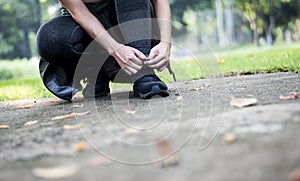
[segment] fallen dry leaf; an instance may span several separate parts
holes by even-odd
[[[134,134],[140,132],[140,130],[139,129],[127,128],[126,130],[125,128],[125,133],[128,134]]]
[[[231,106],[236,107],[240,107],[238,108],[250,106],[257,104],[258,100],[257,102],[257,99],[253,98],[247,98],[243,99],[232,99],[230,103]]]
[[[28,105],[25,105],[19,106],[16,108],[23,109],[29,109],[34,107],[34,105],[30,105],[32,104]]]
[[[83,108],[83,104],[79,105],[74,105],[70,107],[72,108]]]
[[[107,146],[110,145],[112,145],[116,143],[116,141],[112,139],[104,139],[103,143],[104,142],[103,144]]]
[[[89,110],[88,112],[78,113],[73,113],[66,115],[61,116],[57,116],[51,119],[53,121],[61,120],[71,118],[73,118],[77,116],[82,116],[87,115],[91,113]]]
[[[35,120],[36,121],[29,121],[24,124],[26,126],[30,126],[35,124],[39,122]]]
[[[183,99],[183,97],[181,96],[177,96],[177,100],[180,101],[184,100]]]
[[[111,159],[108,158],[103,156],[101,156],[91,159],[88,161],[88,165],[92,166],[93,167],[97,167],[95,166],[110,164],[112,162]]]
[[[282,95],[278,98],[282,100],[287,100],[298,99],[299,97],[298,93],[294,92],[291,92],[289,96],[282,96]]]
[[[236,135],[232,133],[229,133],[225,135],[223,140],[225,144],[231,144],[237,142],[238,139]]]
[[[74,130],[78,129],[82,127],[82,124],[77,124],[73,125],[64,125],[63,128],[65,130]]]
[[[0,129],[7,129],[11,127],[7,125],[0,125]]]
[[[125,113],[130,115],[134,115],[136,112],[137,111],[128,110],[124,110]]]
[[[60,166],[55,167],[43,168],[34,168],[32,171],[33,175],[36,177],[46,179],[59,179],[69,177],[75,175],[79,170],[79,166],[74,164],[70,165]]]
[[[191,87],[187,89],[190,91],[197,91],[205,89],[202,87],[199,88],[195,87]]]
[[[218,59],[217,62],[219,64],[223,64],[224,63],[224,59]]]
[[[157,148],[158,152],[160,158],[164,158],[164,157],[168,156],[168,157],[161,161],[161,165],[164,169],[164,167],[176,166],[178,163],[178,159],[173,150],[171,146],[168,141],[164,140],[160,140],[157,144]]]
[[[52,103],[56,103],[61,101],[58,100],[50,100],[46,101],[47,104]]]
[[[89,147],[85,142],[80,142],[72,145],[72,149],[75,151],[80,152],[87,150]]]
[[[289,179],[292,181],[300,181],[300,169],[296,169],[298,170],[295,170],[289,174]]]
[[[90,111],[86,111],[88,112],[78,113],[74,113],[76,117],[77,116],[82,116],[87,115],[91,113]]]

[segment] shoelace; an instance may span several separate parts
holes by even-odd
[[[175,74],[172,69],[170,63],[169,63],[167,67],[168,70],[170,75],[172,75],[174,82],[178,82],[177,81]]]

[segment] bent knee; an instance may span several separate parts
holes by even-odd
[[[43,24],[38,30],[36,39],[37,47],[39,53],[42,58],[48,61],[51,61],[51,59],[64,58],[75,56],[81,52],[85,50],[85,45],[83,45],[84,39],[88,39],[85,33],[81,27],[74,21],[72,17],[63,16],[59,16]]]

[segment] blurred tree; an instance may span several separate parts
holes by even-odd
[[[272,45],[274,43],[275,37],[274,31],[277,25],[281,25],[281,23],[288,24],[288,21],[293,17],[298,16],[294,13],[295,9],[299,14],[300,4],[300,0],[235,0],[234,2],[236,7],[240,10],[244,12],[244,16],[249,22],[250,26],[253,31],[253,42],[260,46],[259,38],[259,34],[263,34],[263,35],[266,40],[268,45]],[[292,4],[294,6],[286,6]]]
[[[224,46],[231,45],[236,43],[236,40],[235,35],[236,37],[235,28],[234,15],[232,5],[233,5],[233,1],[231,0],[215,0],[215,4],[217,20],[217,24],[218,36],[219,44],[220,46]]]
[[[179,35],[183,33],[186,33],[185,29],[188,23],[184,20],[184,13],[188,10],[195,10],[212,9],[213,7],[212,1],[215,1],[213,0],[200,0],[202,1],[196,0],[187,0],[189,1],[183,0],[169,0],[170,5],[172,10],[172,19],[178,22],[182,25],[185,25],[183,26],[177,27],[173,27],[173,35],[175,36]]]
[[[0,46],[0,59],[12,59],[17,57],[24,58],[31,58],[32,54],[30,43],[30,33],[35,33],[41,24],[42,20],[42,11],[47,12],[45,8],[42,10],[41,2],[48,3],[44,0],[9,0],[11,1],[4,0],[0,0],[0,39],[1,37]]]
[[[172,11],[173,19],[185,25],[186,25],[186,22],[184,22],[183,17],[185,11],[189,9],[196,10],[201,10],[210,8],[211,10],[213,7],[213,3],[211,3],[215,0],[200,0],[202,1],[196,0],[187,0],[189,1],[183,0],[169,0]]]

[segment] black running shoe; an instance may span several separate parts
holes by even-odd
[[[165,97],[169,96],[168,88],[166,84],[159,79],[155,74],[149,74],[151,75],[146,75],[140,78],[134,82],[133,89],[134,93],[134,97],[137,97],[141,99],[149,99],[156,95],[163,96],[161,97]]]
[[[108,80],[100,73],[98,77],[97,78],[96,83],[93,83],[93,81],[87,83],[87,85],[84,89],[82,93],[85,98],[96,98],[106,96],[110,93],[109,82],[109,80]]]

